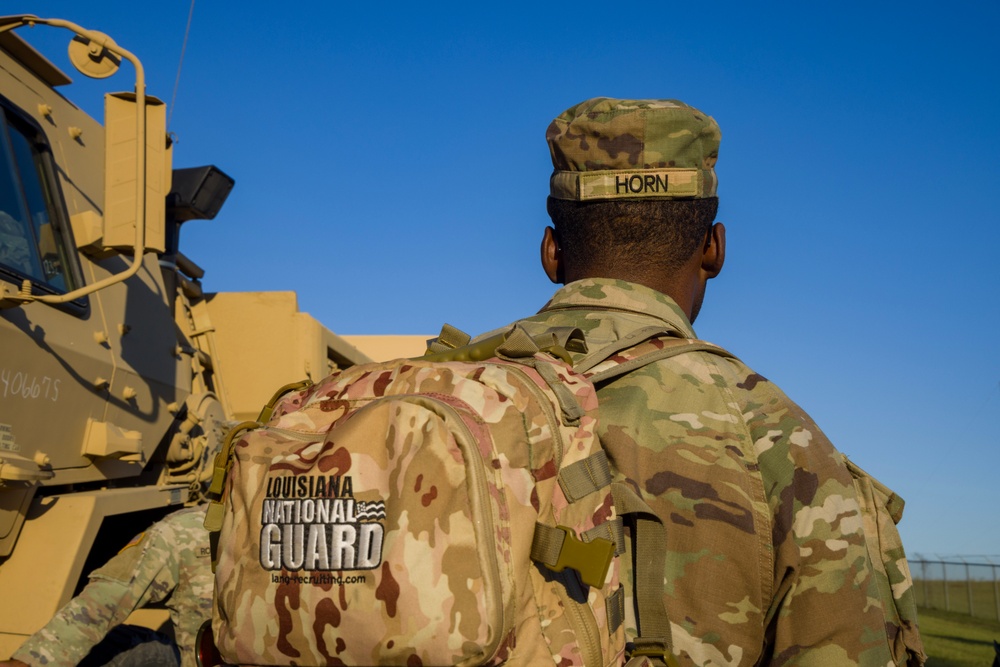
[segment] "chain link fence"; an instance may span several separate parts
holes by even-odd
[[[976,617],[1000,621],[1000,556],[937,556],[930,558],[916,553],[914,558],[908,559],[914,584],[914,590],[918,606],[961,613]]]

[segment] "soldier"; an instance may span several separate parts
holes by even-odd
[[[208,534],[203,525],[205,514],[203,506],[175,511],[139,535],[103,566],[90,574],[90,583],[40,630],[28,639],[8,661],[0,662],[0,666],[67,667],[74,665],[178,665],[192,667],[196,664],[194,650],[197,633],[203,622],[211,618],[213,577],[211,570]],[[166,600],[174,630],[176,645],[163,636],[144,629],[121,625],[131,612],[148,604]]]
[[[683,665],[920,665],[926,659],[917,629],[911,579],[895,523],[901,515],[903,501],[847,460],[802,410],[769,381],[721,350],[687,352],[649,364],[599,388],[601,436],[616,474],[639,493],[665,526],[664,601],[672,637],[653,638],[645,647],[668,647]],[[595,98],[570,108],[551,123],[546,134],[554,166],[547,209],[554,226],[546,228],[541,246],[542,265],[550,280],[564,285],[538,314],[524,321],[531,327],[571,326],[583,330],[591,351],[623,340],[644,327],[655,327],[690,340],[708,280],[720,274],[725,258],[725,227],[717,222],[716,163],[721,134],[714,119],[678,101]],[[633,642],[637,630],[635,617],[628,619],[627,634]],[[760,181],[780,192],[778,176]]]

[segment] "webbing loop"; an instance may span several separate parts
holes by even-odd
[[[561,488],[568,501],[572,503],[611,484],[612,478],[610,467],[606,454],[603,450],[597,450],[593,454],[562,469],[559,474],[558,479]]]
[[[560,405],[561,420],[564,425],[576,425],[585,412],[575,395],[559,377],[556,368],[551,364],[543,362],[538,363],[532,358],[534,368],[550,388]]]
[[[609,634],[613,634],[624,622],[625,614],[625,596],[623,587],[619,587],[616,591],[607,597],[606,602],[606,606]]]
[[[622,516],[619,516],[612,519],[607,520],[582,533],[581,536],[584,542],[590,542],[596,539],[605,539],[615,544],[615,556],[621,556],[625,551],[625,543],[624,524]]]

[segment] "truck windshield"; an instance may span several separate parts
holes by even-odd
[[[76,288],[69,264],[66,250],[67,244],[61,224],[50,175],[51,155],[41,132],[6,108],[0,105],[0,271],[15,280],[27,278],[33,281],[43,283],[55,291],[64,292]]]

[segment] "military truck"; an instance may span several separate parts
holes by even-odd
[[[277,386],[305,378],[319,379],[334,369],[370,359],[297,308],[295,293],[208,293],[202,287],[203,270],[179,248],[182,224],[215,218],[235,182],[216,166],[173,169],[163,102],[146,94],[142,62],[107,36],[62,20],[21,15],[0,17],[0,601],[0,659],[5,658],[81,588],[87,572],[115,553],[130,537],[167,512],[200,498],[221,440],[231,423],[253,418]],[[70,61],[84,76],[110,77],[126,59],[136,74],[133,91],[106,95],[103,124],[88,116],[59,92],[71,79],[13,31],[34,24],[68,30]]]

